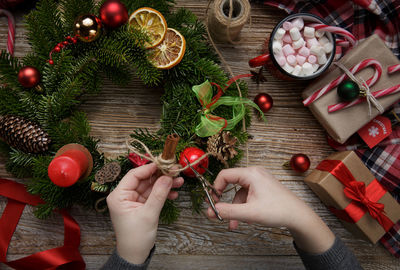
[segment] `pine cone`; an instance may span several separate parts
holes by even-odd
[[[10,116],[5,116],[0,119],[0,138],[6,142],[9,145],[24,152],[35,153],[35,154],[47,151],[51,142],[49,135],[38,125],[32,122],[21,117],[8,115]]]
[[[228,132],[222,132],[214,135],[210,137],[209,138],[207,142],[207,152],[211,153],[211,154],[224,164],[227,168],[228,165],[226,161],[235,157],[238,153],[235,149],[235,145],[237,141],[237,137],[231,136],[231,134],[228,130]]]

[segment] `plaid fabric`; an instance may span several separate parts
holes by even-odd
[[[339,26],[351,32],[359,40],[363,40],[371,35],[375,33],[380,37],[400,60],[400,0],[315,0],[311,1],[303,0],[266,0],[264,1],[254,1],[277,7],[284,10],[289,13],[298,12],[312,13],[324,19],[330,25]],[[379,181],[396,199],[400,204],[400,101],[390,110],[384,116],[391,118],[393,131],[390,136],[372,149],[368,149],[357,133],[344,144],[339,144],[328,137],[328,143],[334,148],[339,151],[348,150],[354,150]],[[382,238],[380,241],[394,256],[400,258],[400,220]]]

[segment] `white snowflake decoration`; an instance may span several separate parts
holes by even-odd
[[[379,136],[379,129],[377,127],[373,126],[368,129],[369,135],[370,136],[374,137],[375,138],[378,134]]]

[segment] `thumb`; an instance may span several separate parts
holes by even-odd
[[[165,176],[161,176],[161,177],[157,179],[153,186],[152,190],[145,204],[145,205],[149,210],[150,211],[159,215],[164,204],[171,189],[173,181],[171,177]]]
[[[220,215],[223,219],[233,220],[248,221],[251,217],[250,210],[247,204],[246,203],[242,204],[236,204],[222,203],[218,203],[217,202],[216,207]]]

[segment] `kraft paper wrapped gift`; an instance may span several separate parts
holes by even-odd
[[[378,115],[380,112],[373,107],[371,116],[368,115],[368,106],[367,101],[349,108],[331,113],[328,112],[328,106],[341,102],[337,94],[337,87],[311,104],[309,108],[314,115],[332,138],[338,142],[343,143],[352,135]],[[400,62],[396,56],[391,52],[380,38],[376,34],[372,36],[360,43],[352,49],[344,56],[338,62],[342,64],[349,69],[360,62],[364,60],[372,58],[377,60],[382,64],[383,70],[382,76],[378,82],[370,88],[372,92],[394,86],[400,83],[400,72],[388,76],[387,70],[388,66],[399,64]],[[333,63],[329,70],[321,77],[309,85],[302,94],[303,99],[306,99],[319,89],[323,87],[339,76],[344,72]],[[400,93],[389,95],[378,99],[382,106],[386,109],[400,99]],[[355,74],[356,77],[366,80],[374,74],[374,68],[368,67]]]
[[[359,158],[353,151],[346,151],[333,154],[323,161],[317,167],[311,174],[306,177],[305,182],[329,208],[333,213],[339,217],[346,228],[355,235],[360,238],[369,240],[375,244],[386,232],[384,226],[388,231],[400,218],[400,206],[397,202],[379,183]],[[358,187],[361,182],[365,183],[366,197],[360,196],[353,200],[348,197],[349,192],[352,194],[347,187],[332,174],[345,173],[347,167],[348,171],[354,178],[358,183],[350,180],[352,177],[346,177],[352,184],[346,183],[347,186]],[[364,203],[358,202],[359,197],[360,201],[369,200],[374,203],[383,204],[385,218],[381,216],[377,218],[387,222],[383,225],[371,216]]]

